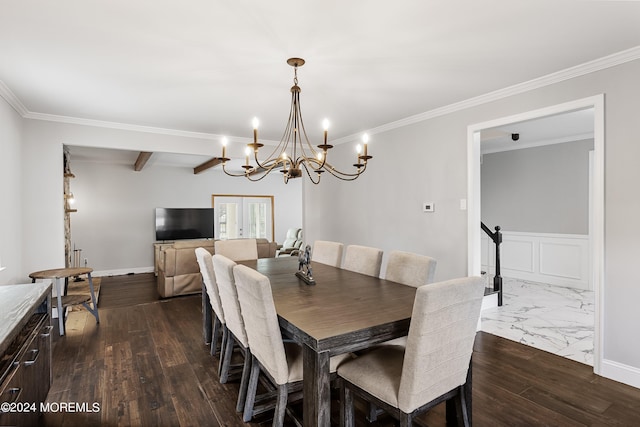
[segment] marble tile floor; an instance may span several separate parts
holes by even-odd
[[[481,329],[486,332],[562,356],[589,365],[593,366],[594,312],[594,292],[584,290],[508,278],[503,278],[503,306],[487,309],[482,312]]]

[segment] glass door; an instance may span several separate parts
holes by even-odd
[[[252,238],[264,238],[272,242],[274,233],[273,202],[273,196],[256,196],[252,195],[248,196],[238,195],[213,195],[212,199],[215,215],[215,236],[219,239]]]

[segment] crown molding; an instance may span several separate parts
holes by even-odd
[[[376,127],[367,131],[371,135],[385,132],[491,102],[588,74],[640,59],[640,45],[632,48],[572,67],[531,80],[451,104]],[[116,129],[201,139],[210,140],[220,140],[223,135],[137,125],[33,112],[28,110],[4,83],[0,80],[0,94],[23,118]],[[360,134],[353,134],[332,140],[333,145],[356,141],[360,139]],[[252,143],[251,138],[235,137],[227,137],[229,141],[245,143]],[[277,145],[279,141],[263,140],[270,145]]]
[[[0,96],[6,100],[9,105],[13,107],[15,111],[23,117],[28,114],[28,110],[26,108],[22,103],[5,84],[4,82],[0,80]]]
[[[636,47],[572,67],[525,82],[494,91],[465,100],[392,122],[376,127],[367,131],[371,135],[385,132],[459,111],[530,91],[595,72],[640,59],[640,45]],[[333,141],[334,145],[358,140],[360,135],[354,134]]]

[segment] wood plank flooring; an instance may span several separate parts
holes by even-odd
[[[67,321],[67,333],[64,337],[54,336],[54,380],[48,398],[48,403],[69,402],[99,404],[99,412],[50,412],[43,417],[43,426],[109,425],[113,426],[245,426],[235,409],[238,381],[220,385],[217,374],[217,358],[212,358],[202,340],[200,295],[158,300],[153,274],[104,278],[100,305],[100,325],[87,311],[71,312]],[[480,332],[476,339],[473,363],[473,421],[475,426],[640,426],[640,390],[593,375],[591,367],[485,333]],[[443,405],[420,419],[422,425],[445,426]],[[356,414],[358,426],[397,426],[388,416],[368,425],[361,410]],[[268,416],[249,426],[271,425]],[[338,423],[338,402],[333,404],[334,424]],[[109,301],[109,289],[113,284],[117,298]]]

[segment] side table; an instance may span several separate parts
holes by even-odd
[[[38,279],[53,279],[55,282],[57,298],[57,308],[60,334],[62,337],[65,333],[65,319],[64,315],[66,307],[82,304],[95,318],[97,323],[99,323],[99,317],[98,310],[91,273],[94,269],[86,267],[81,268],[67,268],[53,269],[34,272],[28,275],[34,283]],[[76,295],[65,295],[68,284],[68,278],[87,274],[89,284],[90,296]],[[89,305],[89,301],[93,304],[93,308]]]

